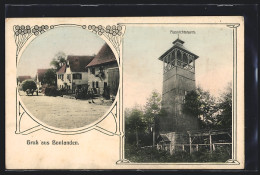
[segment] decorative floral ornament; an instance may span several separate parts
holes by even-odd
[[[111,25],[113,26],[108,25],[105,27],[101,25],[95,26],[97,25],[89,25],[88,28],[91,31],[96,34],[101,36],[102,35],[106,37],[111,43],[114,47],[118,53],[119,55],[120,53],[120,48],[122,36],[125,30],[125,26],[119,25]]]
[[[49,26],[47,25],[43,25],[41,26],[35,25],[32,30],[32,33],[37,36],[38,35],[43,33],[49,29]]]
[[[37,36],[45,32],[49,29],[49,26],[47,25],[42,25],[40,26],[36,25],[32,27],[29,25],[15,25],[13,26],[15,42],[17,46],[16,55],[18,56],[19,53],[22,48],[31,36]]]

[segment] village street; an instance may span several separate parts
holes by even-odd
[[[104,105],[98,104],[97,99],[95,104],[91,103],[87,100],[80,100],[72,99],[61,97],[55,97],[45,96],[40,93],[39,92],[39,96],[26,96],[25,94],[21,94],[21,98],[27,109],[29,109],[30,113],[34,115],[37,119],[51,126],[64,129],[69,129],[82,127],[92,123],[102,117],[107,111],[110,107],[110,105]]]

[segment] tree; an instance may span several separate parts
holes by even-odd
[[[36,90],[37,88],[36,83],[32,80],[25,80],[22,84],[22,90],[25,91],[28,89]]]
[[[62,66],[62,65],[66,63],[66,56],[64,52],[58,52],[52,60],[50,64],[52,66],[57,70],[59,70]]]
[[[216,111],[216,101],[214,97],[210,95],[211,94],[207,91],[205,91],[199,87],[197,89],[189,92],[185,97],[185,102],[182,107],[182,112],[187,115],[192,116],[200,120],[199,121],[200,128],[211,128],[215,123],[215,121],[213,115]]]
[[[43,79],[43,83],[45,84],[52,85],[56,85],[56,71],[53,69],[48,69],[44,75]]]
[[[146,133],[148,133],[148,138],[150,133],[150,135],[152,134],[153,139],[149,139],[152,140],[153,140],[153,147],[155,143],[155,135],[159,130],[159,115],[161,111],[161,99],[162,99],[160,94],[155,90],[153,90],[151,94],[147,100],[146,104],[144,108],[144,113],[145,111],[144,117],[146,125]]]
[[[232,127],[232,83],[228,83],[227,87],[226,87],[224,92],[222,94],[220,98],[220,103],[218,105],[219,111],[219,115],[217,117],[217,127],[223,129],[228,129]]]
[[[139,146],[139,133],[143,131],[145,126],[143,119],[143,111],[137,107],[135,107],[131,110],[128,110],[127,114],[126,112],[126,137],[130,137],[133,133],[135,134],[135,138],[136,146]]]
[[[214,127],[216,123],[215,117],[214,117],[217,110],[218,110],[217,105],[216,99],[207,91],[205,91],[200,88],[197,89],[197,90],[199,93],[201,104],[200,109],[201,113],[202,127],[207,129],[211,128],[215,128]]]
[[[149,128],[150,126],[149,130],[155,123],[155,120],[157,120],[159,114],[161,109],[161,99],[162,99],[160,94],[155,90],[153,90],[151,94],[147,100],[146,104],[144,108],[145,115],[145,119],[148,124]]]
[[[185,97],[185,102],[182,107],[183,114],[184,113],[190,115],[192,115],[196,117],[199,117],[202,113],[201,109],[202,103],[200,100],[200,95],[197,90],[193,90],[189,92],[188,92]]]

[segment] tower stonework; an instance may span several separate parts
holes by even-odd
[[[182,111],[182,105],[185,100],[185,95],[190,91],[195,90],[195,60],[199,57],[189,51],[183,46],[184,41],[177,39],[173,42],[173,46],[162,55],[159,60],[163,61],[163,82],[162,103],[162,107],[166,112],[165,116],[160,118],[160,132],[175,132],[193,130],[197,130],[197,121],[196,117],[192,116],[184,115]]]

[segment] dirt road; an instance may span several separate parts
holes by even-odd
[[[45,123],[51,126],[59,128],[69,129],[82,127],[92,123],[97,120],[105,114],[110,107],[111,106],[100,105],[91,103],[87,100],[82,100],[70,99],[62,97],[52,97],[40,95],[41,96],[29,96],[21,95],[22,100],[26,107],[36,118]]]

